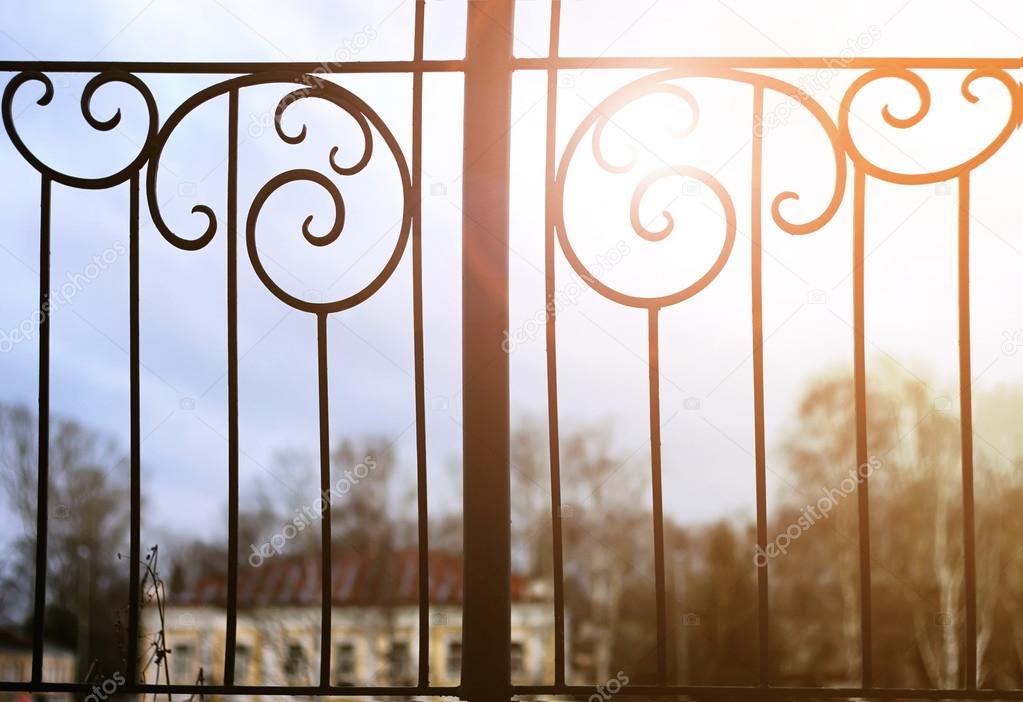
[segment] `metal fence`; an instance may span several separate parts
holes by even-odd
[[[238,686],[234,683],[239,559],[228,563],[226,656],[221,685],[150,685],[139,681],[139,568],[131,568],[127,693],[451,696],[480,700],[525,695],[590,695],[593,689],[566,682],[565,607],[554,272],[558,249],[587,284],[615,303],[647,310],[648,319],[649,406],[656,606],[656,684],[628,686],[622,696],[681,696],[762,699],[770,697],[1023,699],[1023,690],[977,690],[977,631],[971,399],[969,237],[971,173],[1008,142],[1023,117],[1023,92],[1009,70],[1023,67],[1021,59],[715,58],[562,58],[559,53],[561,2],[552,1],[548,58],[514,58],[512,50],[513,0],[469,2],[467,52],[465,60],[423,60],[424,0],[416,0],[414,59],[347,63],[210,63],[1,62],[0,71],[11,74],[2,98],[3,123],[9,139],[40,176],[39,459],[33,668],[30,682],[0,682],[0,691],[88,693],[89,684],[47,682],[42,671],[47,541],[50,366],[49,318],[51,185],[101,190],[127,183],[130,193],[131,563],[140,563],[140,488],[139,227],[143,194],[153,223],[172,246],[200,250],[222,229],[227,239],[227,329],[229,420],[229,553],[238,554],[238,372],[237,311],[238,235],[244,233],[248,258],[260,280],[282,303],[316,317],[321,490],[330,489],[327,318],[360,304],[379,290],[405,255],[411,257],[413,280],[419,560],[419,679],[414,687],[336,687],[330,681],[330,636],[321,636],[319,684],[309,687]],[[701,181],[721,201],[726,227],[725,243],[711,269],[690,286],[659,298],[640,298],[615,290],[593,276],[575,253],[565,222],[564,182],[574,154],[590,138],[595,161],[608,173],[628,172],[634,163],[615,164],[601,152],[601,132],[619,110],[643,96],[665,92],[686,102],[698,120],[697,98],[675,81],[693,76],[746,85],[751,93],[751,266],[757,546],[767,548],[761,238],[768,196],[772,223],[792,236],[813,233],[833,219],[851,182],[854,235],[852,252],[857,465],[868,463],[864,328],[864,195],[869,179],[899,184],[955,182],[958,188],[958,317],[966,610],[966,683],[963,689],[929,690],[881,689],[873,686],[869,480],[858,481],[862,681],[858,688],[783,688],[769,684],[769,563],[757,564],[759,685],[701,687],[669,684],[660,439],[659,314],[700,292],[724,268],[736,236],[736,213],[730,194],[712,174],[691,166],[666,166],[645,176],[631,198],[635,234],[653,242],[670,235],[674,223],[653,231],[638,220],[638,206],[649,186],[663,178],[680,175]],[[510,681],[509,362],[502,345],[508,324],[508,204],[512,74],[519,70],[546,73],[546,347],[553,524],[556,678],[549,686],[513,686]],[[294,169],[275,176],[261,188],[246,212],[237,197],[239,94],[250,86],[291,83],[295,89],[275,107],[275,128],[283,142],[300,143],[306,133],[286,134],[279,120],[290,102],[312,96],[330,101],[353,117],[366,138],[362,158],[352,166],[326,165],[341,178],[359,173],[373,157],[395,160],[402,182],[401,234],[385,268],[360,292],[331,302],[298,299],[277,285],[262,264],[253,238],[263,203],[278,188],[299,180],[319,186],[332,197],[337,216],[327,234],[302,233],[310,244],[323,247],[338,238],[344,226],[342,193],[322,170]],[[463,677],[459,687],[431,686],[429,666],[429,581],[423,344],[423,292],[421,227],[423,78],[430,73],[464,74],[463,308],[465,589]],[[889,126],[906,129],[920,122],[931,109],[930,91],[920,68],[962,75],[962,98],[976,103],[973,83],[982,79],[1002,82],[1013,106],[1004,127],[990,144],[961,164],[938,172],[907,174],[884,169],[862,154],[849,131],[850,104],[861,89],[882,78],[900,81],[916,92],[917,110],[907,117],[882,114]],[[149,130],[137,157],[120,172],[87,179],[58,171],[36,156],[20,137],[12,107],[18,89],[31,82],[43,86],[42,107],[55,95],[52,76],[67,73],[91,74],[81,101],[83,118],[96,130],[113,130],[120,118],[98,119],[91,110],[92,95],[105,84],[122,83],[137,91],[148,108]],[[163,147],[183,118],[200,105],[226,95],[228,102],[228,196],[224,222],[205,204],[194,209],[208,219],[203,235],[181,238],[163,220],[155,193]],[[829,140],[834,160],[833,189],[824,210],[808,221],[791,221],[784,213],[795,192],[767,193],[763,186],[764,100],[769,92],[789,97],[810,113]],[[642,70],[649,73],[612,93],[580,123],[563,150],[556,148],[558,72],[581,68]],[[338,83],[354,73],[412,76],[412,153],[406,154],[372,107]],[[841,101],[837,122],[806,91],[762,71],[834,67],[857,75]],[[156,74],[226,76],[190,97],[161,122],[145,77]],[[331,628],[331,513],[328,501],[323,514],[321,560],[322,632]]]

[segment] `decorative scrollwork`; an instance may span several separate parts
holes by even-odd
[[[411,178],[402,150],[379,116],[364,102],[342,86],[318,76],[280,67],[232,78],[207,87],[185,100],[161,127],[153,94],[138,76],[110,66],[88,80],[81,94],[81,113],[87,124],[96,131],[111,132],[122,122],[122,108],[105,117],[95,114],[94,99],[103,87],[115,82],[127,85],[140,95],[148,120],[145,140],[129,163],[113,173],[96,177],[69,174],[45,161],[27,143],[16,127],[15,96],[27,83],[39,83],[44,90],[35,103],[45,108],[55,98],[55,84],[45,73],[31,68],[15,75],[5,87],[0,106],[4,126],[16,150],[39,173],[57,183],[86,190],[112,187],[139,175],[147,164],[146,194],[153,223],[164,238],[179,249],[199,250],[211,242],[220,226],[213,207],[197,202],[191,210],[206,220],[199,233],[184,235],[174,231],[165,220],[156,194],[162,155],[170,137],[189,114],[208,101],[227,95],[236,103],[241,89],[273,83],[295,86],[275,105],[274,131],[285,144],[301,144],[308,134],[305,123],[292,132],[284,128],[284,117],[293,103],[314,97],[340,108],[361,132],[361,145],[352,150],[335,145],[329,150],[326,173],[303,169],[290,170],[273,177],[259,189],[246,216],[246,239],[252,263],[262,282],[283,302],[307,311],[326,312],[349,308],[373,294],[396,269],[411,231]],[[686,79],[713,79],[749,85],[761,99],[766,90],[792,99],[806,110],[824,132],[834,156],[833,186],[828,202],[809,219],[798,221],[787,215],[787,202],[800,199],[795,191],[776,192],[770,200],[771,217],[780,230],[794,235],[816,232],[833,218],[844,196],[847,156],[859,173],[897,184],[935,183],[968,174],[996,153],[1023,122],[1023,90],[1006,69],[992,62],[980,62],[961,80],[960,93],[971,104],[982,100],[975,86],[983,79],[999,82],[1007,92],[1011,103],[1004,125],[971,156],[949,166],[912,173],[882,166],[865,153],[857,143],[849,124],[854,105],[868,87],[887,79],[904,83],[917,97],[908,115],[883,104],[879,115],[885,126],[904,131],[922,125],[932,109],[931,87],[912,64],[886,66],[865,71],[854,80],[840,101],[837,120],[833,120],[816,100],[792,84],[771,76],[727,68],[708,68],[706,64],[662,70],[640,78],[613,92],[582,120],[568,142],[558,168],[551,204],[558,241],[574,269],[592,288],[615,301],[637,307],[658,307],[674,304],[699,292],[721,272],[734,245],[735,207],[725,186],[708,172],[689,164],[664,165],[639,178],[629,202],[629,222],[636,235],[648,242],[665,242],[680,226],[669,211],[662,212],[663,222],[653,227],[640,217],[642,203],[655,185],[673,177],[700,181],[720,203],[725,229],[721,249],[707,271],[694,282],[669,294],[650,297],[631,296],[601,282],[583,265],[572,244],[565,221],[565,187],[572,162],[585,138],[589,138],[594,161],[604,172],[614,175],[632,173],[640,162],[634,145],[625,158],[611,159],[605,152],[605,131],[617,113],[642,98],[660,94],[677,100],[687,111],[671,131],[674,137],[685,140],[696,131],[701,115],[700,105],[689,88],[677,83]],[[306,243],[320,248],[340,240],[346,221],[346,202],[332,176],[351,177],[364,171],[373,158],[377,139],[381,139],[394,160],[401,182],[401,228],[394,249],[377,275],[362,289],[345,298],[322,302],[299,300],[273,281],[260,260],[254,237],[260,212],[276,190],[298,182],[314,185],[327,194],[334,208],[333,222],[325,233],[315,233],[311,216],[300,227]]]
[[[896,117],[886,103],[880,112],[884,122],[894,128],[903,130],[912,128],[921,123],[931,110],[931,92],[925,80],[915,71],[902,67],[873,69],[858,77],[846,92],[841,102],[839,114],[839,127],[844,147],[858,169],[878,179],[901,184],[921,184],[941,182],[973,170],[996,153],[1023,121],[1023,104],[1019,85],[1005,69],[992,67],[980,67],[969,72],[961,82],[960,93],[969,103],[976,103],[981,99],[973,90],[974,83],[983,78],[993,79],[1005,86],[1011,101],[1011,109],[1003,127],[989,143],[973,156],[955,165],[937,170],[913,173],[900,172],[882,167],[863,154],[852,135],[849,124],[853,103],[864,88],[880,80],[895,79],[908,84],[917,95],[917,107],[913,113],[905,117]]]
[[[598,117],[592,131],[592,152],[595,160],[601,168],[610,173],[627,173],[635,167],[637,158],[634,145],[629,144],[630,154],[629,160],[622,164],[613,164],[604,155],[602,146],[604,133],[613,116],[625,106],[637,98],[628,92],[620,92],[605,102],[604,106],[607,111],[598,113]],[[689,90],[671,83],[652,85],[641,97],[646,97],[660,93],[676,97],[685,102],[691,114],[687,124],[683,127],[675,130],[673,135],[678,138],[684,138],[693,132],[698,125],[699,119],[699,104]]]
[[[790,200],[799,200],[799,195],[791,190],[778,193],[771,202],[772,219],[781,230],[791,234],[806,234],[818,230],[831,220],[840,205],[845,188],[846,164],[837,127],[819,103],[795,86],[772,77],[730,69],[712,70],[669,69],[643,77],[617,90],[595,107],[579,125],[566,146],[557,174],[552,205],[559,242],[571,266],[597,292],[618,303],[636,307],[656,308],[672,305],[693,296],[707,286],[722,270],[730,254],[735,236],[735,208],[727,189],[708,172],[690,165],[668,165],[655,169],[639,181],[630,199],[630,223],[635,233],[645,241],[662,242],[675,231],[676,223],[669,211],[662,212],[665,224],[659,229],[651,229],[639,218],[642,200],[654,184],[672,176],[699,180],[712,191],[722,207],[725,230],[721,250],[709,269],[692,284],[669,294],[646,297],[632,295],[613,288],[596,278],[582,262],[571,242],[565,221],[565,188],[570,166],[578,148],[585,136],[592,131],[591,144],[595,162],[608,173],[623,174],[632,171],[638,163],[634,146],[628,159],[622,163],[612,162],[602,151],[604,131],[615,115],[628,105],[654,94],[664,94],[678,98],[687,106],[690,114],[688,122],[675,130],[674,136],[684,138],[694,133],[700,117],[699,103],[688,89],[671,82],[686,78],[712,78],[747,84],[761,91],[769,89],[789,97],[802,104],[821,126],[831,145],[835,166],[834,186],[827,204],[818,215],[804,222],[792,221],[782,213],[783,204]]]
[[[329,155],[330,166],[340,175],[345,176],[353,175],[363,170],[368,164],[372,156],[373,138],[367,117],[350,98],[354,96],[343,90],[332,90],[326,87],[334,84],[327,83],[299,89],[291,92],[280,100],[275,111],[274,126],[280,138],[287,143],[292,145],[300,143],[305,139],[308,130],[304,124],[299,133],[293,136],[285,133],[282,124],[282,119],[286,110],[297,101],[310,97],[320,98],[328,101],[343,109],[357,122],[363,137],[363,149],[360,157],[352,166],[340,166],[336,160],[340,147],[333,146]]]
[[[340,147],[335,145],[329,153],[328,162],[332,170],[340,176],[352,176],[364,171],[373,156],[374,132],[383,140],[395,163],[401,180],[402,223],[393,251],[384,266],[370,282],[352,295],[332,301],[307,301],[290,294],[274,281],[262,263],[256,241],[256,227],[260,213],[267,201],[277,190],[291,183],[304,182],[317,185],[329,195],[334,208],[334,222],[325,234],[314,234],[311,229],[312,216],[307,216],[302,226],[303,237],[309,244],[320,247],[329,245],[340,238],[346,219],[345,203],[338,186],[325,174],[309,169],[290,170],[273,177],[258,192],[249,208],[246,223],[246,242],[251,262],[258,277],[273,294],[288,305],[309,312],[331,312],[349,308],[362,302],[378,290],[394,271],[405,249],[411,230],[411,178],[403,153],[395,138],[378,115],[365,102],[341,86],[312,75],[282,71],[269,71],[231,79],[206,88],[185,101],[168,119],[156,137],[153,156],[147,173],[147,196],[154,225],[171,244],[184,250],[199,250],[211,242],[218,228],[217,216],[210,206],[201,203],[194,205],[191,212],[205,216],[206,225],[201,234],[190,238],[175,233],[163,218],[157,196],[160,158],[170,136],[182,121],[199,106],[217,97],[229,94],[235,101],[241,88],[262,84],[295,83],[302,85],[281,98],[274,111],[274,128],[283,142],[294,145],[303,142],[307,135],[307,127],[303,124],[297,133],[289,134],[283,127],[284,113],[296,102],[309,98],[323,99],[342,109],[358,126],[363,138],[361,153],[350,165],[339,164]]]
[[[40,106],[50,105],[55,93],[53,82],[45,73],[34,70],[23,71],[15,76],[5,88],[0,108],[5,129],[19,154],[39,172],[53,181],[68,186],[85,189],[103,189],[123,183],[139,171],[150,155],[152,146],[156,136],[159,119],[154,97],[148,87],[136,76],[118,69],[111,68],[96,75],[86,83],[81,98],[81,112],[87,123],[96,131],[110,131],[116,128],[120,122],[122,115],[120,107],[108,119],[100,119],[93,113],[92,102],[95,95],[100,88],[111,83],[123,83],[133,88],[143,99],[147,113],[147,135],[136,156],[126,166],[111,174],[99,177],[86,177],[65,173],[47,164],[32,151],[18,132],[13,111],[14,96],[22,86],[30,82],[40,82],[44,89],[43,95],[35,102]]]

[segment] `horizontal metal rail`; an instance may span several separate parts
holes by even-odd
[[[690,57],[559,57],[516,57],[509,60],[509,68],[513,70],[648,69],[681,67],[692,68],[802,69],[841,67],[846,70],[863,70],[887,68],[949,69],[972,69],[980,67],[1003,69],[1023,68],[1023,57],[965,57],[943,58],[919,57],[727,57],[694,56]],[[233,75],[279,70],[312,73],[337,74],[432,72],[463,72],[467,63],[461,59],[421,59],[376,61],[210,62],[103,61],[0,61],[0,72],[18,72],[26,70],[60,73],[98,73],[114,69],[130,73],[153,74]]]
[[[434,72],[459,72],[464,70],[466,62],[459,60],[415,60],[336,62],[325,60],[318,62],[174,62],[50,61],[0,61],[0,72],[39,71],[49,73],[99,73],[112,70],[140,74],[234,75],[281,71],[308,73],[342,74]]]
[[[615,694],[615,698],[630,699],[689,696],[708,699],[724,698],[761,700],[770,697],[818,698],[839,700],[848,699],[949,699],[972,700],[1023,700],[1023,690],[965,689],[865,688],[833,687],[774,687],[715,685],[650,685],[630,684]],[[126,694],[234,695],[269,695],[344,697],[373,696],[396,697],[426,695],[442,697],[465,698],[465,690],[460,686],[403,687],[399,686],[338,686],[202,685],[158,684],[126,685],[118,690]],[[95,684],[81,683],[40,683],[30,686],[16,682],[0,682],[0,692],[71,693],[90,694]],[[594,694],[595,687],[583,685],[514,685],[513,694],[527,696],[581,696],[585,698]]]

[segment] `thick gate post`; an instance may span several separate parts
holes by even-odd
[[[462,695],[473,702],[506,701],[510,699],[510,545],[509,358],[503,348],[508,322],[509,193],[511,107],[511,70],[514,0],[469,0],[468,9],[464,115],[462,275],[463,281],[463,377],[464,543],[465,556]]]

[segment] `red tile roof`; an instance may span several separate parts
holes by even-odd
[[[418,604],[418,553],[414,548],[391,553],[388,558],[353,552],[334,553],[333,558],[332,578],[333,604],[343,605]],[[320,576],[319,561],[317,557],[271,557],[256,568],[244,562],[239,567],[238,608],[269,606],[311,606],[320,604]],[[430,603],[436,605],[461,604],[463,595],[463,570],[461,557],[447,552],[434,551],[429,554]],[[192,587],[176,592],[168,591],[169,604],[188,606],[203,605],[226,606],[227,594],[227,579],[224,573],[202,575]],[[527,579],[513,574],[511,584],[513,601],[527,601],[532,599],[527,591]]]

